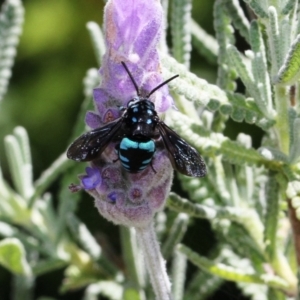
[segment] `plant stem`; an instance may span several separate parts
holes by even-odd
[[[291,227],[292,227],[293,237],[295,249],[297,261],[297,265],[300,266],[300,222],[297,218],[295,211],[291,204],[291,200],[288,200],[289,216]]]
[[[171,291],[171,284],[167,274],[166,269],[165,262],[161,254],[158,242],[156,237],[154,228],[153,223],[150,223],[149,226],[145,227],[136,228],[137,237],[139,241],[144,257],[147,269],[148,270],[152,286],[154,290],[157,300],[172,300]]]
[[[289,154],[289,136],[288,131],[289,133],[288,118],[288,102],[289,104],[288,92],[286,88],[277,86],[275,88],[275,96],[276,108],[278,113],[277,116],[276,129],[278,137],[280,150],[287,155]]]

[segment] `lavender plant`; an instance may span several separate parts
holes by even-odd
[[[164,121],[201,153],[205,157],[208,173],[205,178],[193,178],[178,174],[181,186],[189,199],[170,191],[173,175],[172,167],[165,150],[157,150],[153,162],[154,173],[150,166],[141,173],[131,174],[121,168],[120,162],[115,162],[114,143],[109,144],[101,156],[103,161],[101,165],[91,162],[71,190],[84,190],[94,197],[96,206],[101,215],[116,224],[126,225],[120,227],[126,272],[119,268],[108,259],[86,225],[79,220],[75,212],[81,193],[70,193],[67,187],[82,171],[82,165],[68,161],[64,152],[34,183],[32,179],[32,164],[28,137],[24,128],[18,127],[5,140],[14,189],[0,175],[0,236],[0,263],[14,275],[14,299],[33,299],[33,291],[37,276],[65,267],[65,278],[61,290],[65,292],[85,286],[85,299],[96,299],[99,294],[111,299],[205,299],[213,295],[225,280],[234,281],[248,299],[296,299],[298,295],[298,279],[297,270],[300,263],[299,223],[300,213],[300,188],[299,177],[300,137],[297,132],[299,121],[299,23],[298,0],[259,1],[215,0],[214,5],[214,17],[215,37],[209,36],[191,16],[191,1],[165,0],[160,4],[157,0],[131,0],[129,4],[120,0],[109,0],[106,5],[103,32],[97,24],[90,22],[87,27],[91,36],[100,70],[100,77],[96,69],[89,70],[85,79],[85,98],[74,131],[73,139],[84,132],[82,121],[84,117],[89,128],[98,128],[120,116],[120,106],[126,106],[129,100],[136,96],[136,91],[121,62],[125,61],[141,91],[149,92],[164,80],[178,73],[179,78],[169,83],[170,93],[165,85],[151,96],[158,113],[163,114]],[[217,239],[214,249],[207,256],[203,256],[182,242],[184,236],[189,234],[190,224],[195,217],[209,221]],[[20,31],[20,2],[8,0],[0,15],[0,36],[16,36]],[[217,84],[211,84],[190,71],[192,46],[211,62],[218,64]],[[259,149],[252,147],[252,137],[241,132],[235,141],[225,135],[225,124],[229,118],[238,123],[243,122],[262,128],[264,136]],[[164,21],[168,19],[166,9],[169,5],[171,12],[169,27],[172,35],[172,48],[167,45]],[[61,175],[61,189],[58,195],[47,194],[48,187]],[[238,50],[235,39],[237,31],[248,44],[249,49],[243,53]],[[192,278],[186,276],[187,262],[194,264],[197,269]],[[238,94],[236,84],[239,78],[242,82],[246,92]],[[0,65],[10,68],[11,64],[5,64],[6,55],[0,55]],[[56,211],[53,206],[54,196],[60,201]],[[198,244],[211,237],[199,236]],[[165,260],[170,260],[170,270],[166,271]],[[10,24],[17,24],[16,30],[9,30]],[[151,289],[145,272],[150,273]],[[166,199],[168,212],[162,212]],[[1,20],[13,20],[4,25]],[[7,7],[16,7],[11,12]]]

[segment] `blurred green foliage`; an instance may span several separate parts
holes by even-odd
[[[95,0],[83,1],[57,0],[47,1],[30,0],[24,1],[25,11],[25,21],[9,90],[0,106],[0,151],[3,152],[3,137],[10,132],[17,125],[22,125],[28,130],[32,147],[36,176],[52,162],[67,146],[77,112],[83,98],[82,81],[87,69],[95,66],[96,62],[88,34],[85,26],[88,21],[92,20],[102,24],[104,2]],[[5,161],[1,161],[5,173]]]

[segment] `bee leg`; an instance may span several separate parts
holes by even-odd
[[[117,159],[113,160],[113,164],[114,163],[120,160],[119,155],[119,148],[120,144],[117,144],[115,147],[115,152],[117,156]]]
[[[152,160],[150,164],[150,165],[154,173],[156,174],[157,172],[154,168],[152,162]]]

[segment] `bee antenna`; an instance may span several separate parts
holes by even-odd
[[[180,76],[177,74],[163,82],[153,89],[147,96],[148,99],[153,93],[166,84],[176,78]]]
[[[126,62],[121,61],[121,63],[125,69],[129,76],[136,90],[138,96],[140,96],[140,92],[136,82],[135,81],[126,64],[124,63]]]

